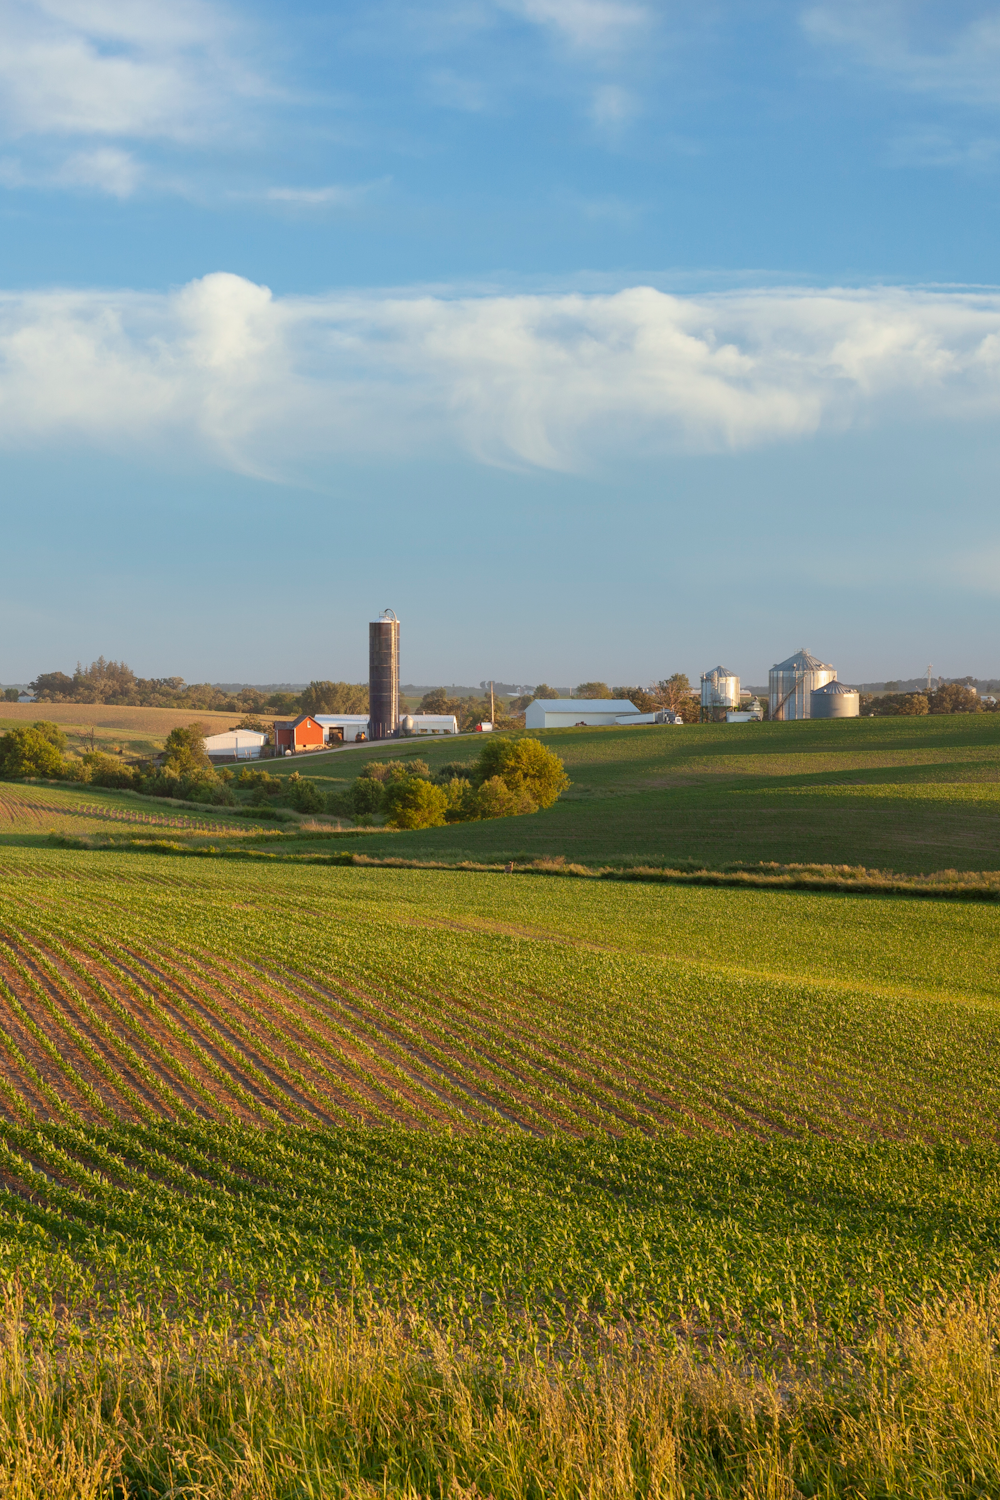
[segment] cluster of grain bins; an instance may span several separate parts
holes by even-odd
[[[840,718],[859,717],[860,701],[858,691],[838,682],[836,668],[813,657],[804,647],[793,655],[772,667],[769,674],[769,713],[771,719],[784,721],[817,718]]]

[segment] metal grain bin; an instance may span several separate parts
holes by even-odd
[[[769,716],[773,720],[807,719],[811,717],[811,699],[813,691],[836,679],[836,671],[831,665],[820,662],[802,647],[799,652],[772,667],[769,674]]]
[[[860,716],[860,696],[858,690],[834,680],[822,687],[814,690],[811,695],[811,715],[812,719],[827,718],[851,718]]]
[[[738,676],[721,665],[701,675],[701,707],[706,708],[717,708],[738,709],[740,702],[740,681]]]
[[[369,733],[373,740],[387,739],[396,735],[399,723],[399,622],[393,611],[388,609],[376,620],[369,623]]]

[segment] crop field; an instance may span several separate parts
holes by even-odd
[[[224,1263],[226,1287],[340,1284],[356,1254],[378,1284],[424,1297],[550,1297],[588,1306],[597,1285],[680,1317],[703,1303],[719,1321],[750,1318],[749,1286],[761,1288],[755,1326],[772,1323],[792,1291],[839,1328],[877,1298],[950,1285],[993,1263],[1000,1177],[1000,1023],[991,970],[1000,914],[993,907],[635,886],[603,886],[434,871],[259,867],[149,856],[21,850],[9,851],[0,880],[0,1103],[6,1263],[91,1295],[113,1250],[138,1277],[153,1244],[186,1296]]]
[[[369,852],[448,860],[501,860],[558,856],[585,864],[669,864],[691,859],[713,867],[741,860],[847,864],[917,873],[943,869],[984,870],[1000,865],[1000,715],[981,714],[902,719],[861,719],[848,721],[546,731],[536,734],[562,757],[573,784],[554,806],[531,816],[417,831],[369,833],[364,846]],[[430,744],[425,741],[299,757],[272,763],[278,776],[297,770],[333,790],[357,775],[365,759],[422,756],[432,766],[474,758],[478,736]]]
[[[120,746],[128,756],[149,755],[161,750],[167,736],[173,728],[201,721],[212,734],[230,728],[239,716],[233,713],[202,712],[195,710],[64,703],[38,703],[14,704],[0,703],[0,732],[42,720],[56,723],[67,735],[71,749],[90,748],[90,734],[93,730],[95,748],[110,751]]]
[[[995,1359],[1000,1281],[1000,1018],[995,979],[1000,910],[995,904],[524,877],[487,872],[279,863],[260,858],[54,847],[22,831],[0,849],[0,1487],[19,1500],[112,1500],[124,1495],[435,1497],[761,1497],[909,1495],[966,1500],[1000,1482]],[[79,827],[140,800],[28,785],[1,788],[19,828],[37,803]]]
[[[244,840],[265,833],[264,827],[250,818],[227,817],[225,808],[183,806],[166,799],[145,798],[89,787],[64,788],[48,785],[0,782],[0,848],[46,844],[48,834],[88,835],[183,836],[195,847],[204,842],[202,835]]]

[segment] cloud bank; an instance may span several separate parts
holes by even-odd
[[[183,450],[252,474],[314,473],[337,457],[469,453],[486,463],[581,471],[655,452],[737,450],[885,420],[962,420],[1000,412],[1000,294],[898,290],[765,291],[678,297],[642,285],[607,295],[345,295],[281,297],[236,275],[215,273],[168,294],[51,291],[0,296],[0,443],[11,448],[82,442],[116,450]]]

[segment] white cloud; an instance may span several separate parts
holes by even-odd
[[[632,40],[649,19],[646,7],[623,0],[501,0],[503,8],[523,16],[531,22],[551,28],[577,48],[604,50]]]
[[[896,290],[766,291],[682,298],[641,286],[606,295],[377,296],[281,298],[239,277],[219,272],[166,295],[63,292],[11,293],[0,300],[0,441],[8,446],[81,440],[118,447],[187,446],[247,472],[273,473],[312,468],[338,454],[398,454],[465,449],[487,462],[577,469],[663,449],[706,450],[753,446],[886,419],[961,419],[1000,413],[1000,295]]]
[[[864,66],[913,91],[946,97],[963,105],[977,105],[992,108],[1000,104],[1000,7],[989,5],[971,19],[963,19],[960,7],[918,7],[901,0],[825,0],[804,9],[801,20],[807,33],[817,44],[847,52]]]
[[[0,0],[0,115],[9,134],[72,135],[183,140],[203,139],[224,125],[236,99],[263,93],[263,85],[234,55],[235,30],[222,11],[200,0],[78,0]]]
[[[73,154],[64,163],[54,179],[62,184],[96,189],[108,195],[124,199],[132,195],[142,175],[142,169],[131,153],[109,146]]]

